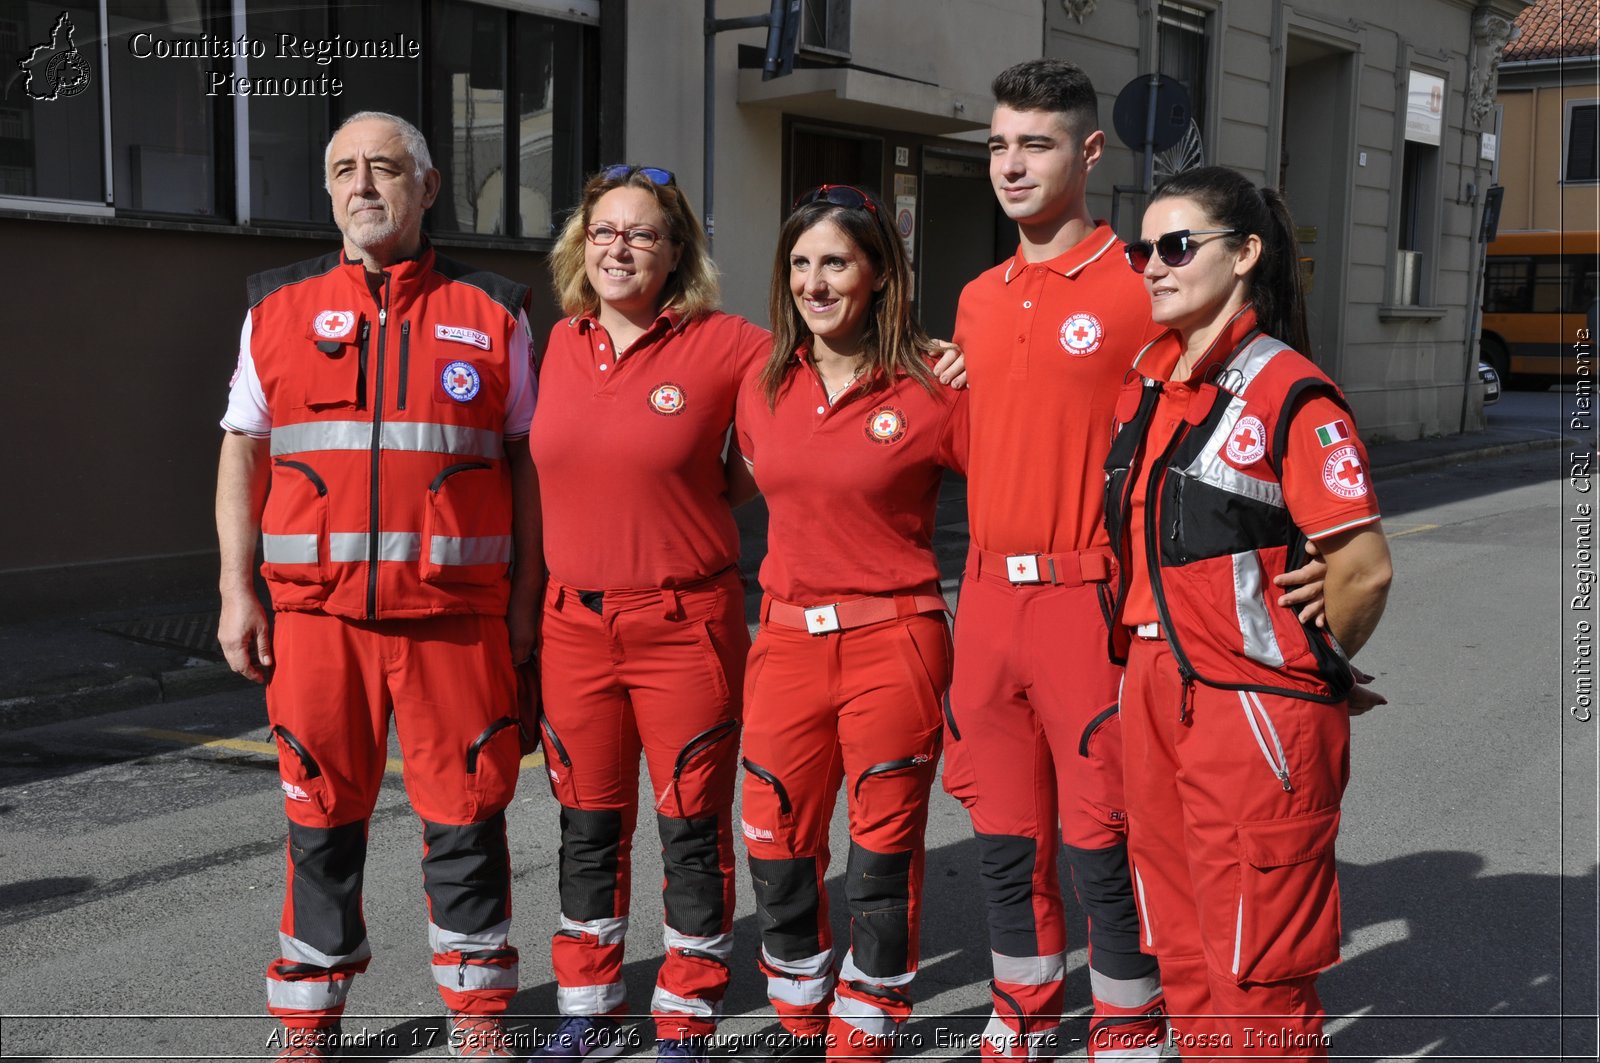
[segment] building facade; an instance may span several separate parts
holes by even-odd
[[[211,491],[221,412],[235,357],[247,273],[328,251],[337,241],[319,178],[322,145],[342,117],[368,107],[405,114],[427,133],[445,184],[428,229],[442,249],[534,285],[537,334],[555,321],[544,256],[586,173],[618,160],[666,166],[711,217],[727,308],[763,322],[776,231],[794,195],[822,181],[853,183],[882,195],[914,256],[918,310],[933,333],[948,335],[961,285],[1014,248],[1016,234],[993,204],[984,145],[994,72],[1040,54],[1079,62],[1099,87],[1109,152],[1092,179],[1092,207],[1127,236],[1138,231],[1145,159],[1112,131],[1118,93],[1156,71],[1183,87],[1193,134],[1173,149],[1285,188],[1302,231],[1317,357],[1345,387],[1368,438],[1408,438],[1480,427],[1471,309],[1482,259],[1477,233],[1491,170],[1480,135],[1494,129],[1494,64],[1522,0],[804,0],[795,72],[763,82],[761,28],[715,33],[707,67],[706,21],[766,14],[769,0],[411,0],[390,4],[258,4],[253,0],[7,0],[0,13],[0,212],[0,315],[25,376],[0,396],[0,442],[31,475],[22,519],[0,524],[0,601],[16,612],[45,596],[91,598],[107,571],[148,573],[153,586],[212,578]],[[712,86],[709,198],[704,90]]]

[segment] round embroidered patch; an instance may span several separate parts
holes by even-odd
[[[1237,465],[1243,466],[1252,464],[1262,459],[1265,454],[1265,429],[1261,420],[1253,415],[1248,415],[1240,419],[1227,441],[1225,451],[1227,458]]]
[[[1345,445],[1333,451],[1325,460],[1323,474],[1324,485],[1339,498],[1352,499],[1363,497],[1368,493],[1368,479],[1357,449],[1351,445]]]
[[[659,385],[651,391],[648,401],[650,406],[659,414],[671,416],[681,413],[685,404],[685,395],[681,386],[674,383],[667,382]]]
[[[347,337],[355,325],[358,316],[351,310],[325,310],[317,315],[313,323],[313,331],[319,336],[329,339],[341,339]]]
[[[1101,346],[1104,336],[1104,328],[1100,321],[1094,314],[1086,312],[1077,312],[1068,317],[1061,326],[1059,336],[1061,346],[1068,354],[1079,357],[1087,356],[1093,353]]]
[[[907,428],[907,421],[903,411],[894,406],[884,405],[870,413],[864,425],[867,438],[873,442],[885,445],[895,443],[903,437]]]
[[[446,366],[441,375],[441,385],[446,395],[457,402],[469,402],[480,392],[481,380],[478,370],[468,361],[453,361]]]

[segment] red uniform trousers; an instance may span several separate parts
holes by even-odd
[[[910,595],[897,597],[901,617],[820,635],[770,622],[768,600],[747,676],[742,817],[762,937],[761,969],[767,977],[769,997],[784,1027],[801,1037],[829,1033],[829,1059],[888,1056],[894,1030],[912,1013],[908,988],[917,968],[928,799],[941,743],[940,701],[950,680],[950,631],[944,613],[918,613]],[[828,829],[841,783],[845,786],[851,842],[845,885],[850,920],[849,947],[836,980],[825,882],[830,860]]]
[[[986,892],[994,979],[994,1011],[985,1034],[984,1058],[1037,1058],[1045,1052],[1063,1011],[1066,940],[1063,903],[1056,867],[1058,822],[1078,897],[1089,918],[1088,958],[1094,1007],[1088,1049],[1098,1059],[1154,1058],[1163,1027],[1160,980],[1153,960],[1139,952],[1137,915],[1127,861],[1117,697],[1121,671],[1107,660],[1107,626],[1100,596],[1111,568],[1104,552],[1065,553],[1038,559],[1043,584],[1011,584],[1000,558],[971,550],[955,625],[956,663],[949,704],[957,771],[952,789],[967,805],[973,821]]]
[[[362,912],[362,887],[368,823],[385,769],[391,711],[401,746],[406,790],[423,826],[423,870],[435,980],[448,1009],[475,1014],[503,1013],[518,984],[518,952],[507,943],[511,913],[509,860],[503,811],[513,796],[521,753],[509,641],[504,617],[472,615],[374,621],[347,620],[321,613],[278,612],[273,639],[276,661],[266,692],[289,825],[288,880],[279,934],[282,953],[267,969],[268,1009],[288,1026],[327,1026],[339,1019],[353,976],[366,968],[370,955]]]
[[[559,1006],[565,1015],[620,1015],[626,1011],[622,967],[631,891],[631,848],[638,810],[638,769],[642,751],[654,790],[664,865],[665,956],[651,1004],[659,1037],[671,1040],[713,1033],[729,978],[734,899],[731,809],[739,738],[740,694],[749,639],[743,615],[743,582],[732,568],[692,587],[603,593],[584,591],[550,580],[541,627],[541,672],[546,763],[561,812],[560,900],[562,922],[551,943]]]
[[[1346,707],[1283,697],[1184,684],[1165,640],[1134,638],[1122,700],[1132,859],[1142,918],[1142,945],[1158,956],[1171,1014],[1172,1036],[1185,1061],[1251,1057],[1328,1058],[1315,975],[1338,960],[1340,924],[1334,845],[1348,772],[1349,719]]]

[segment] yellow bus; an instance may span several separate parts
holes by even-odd
[[[1581,340],[1580,330],[1590,328],[1590,312],[1600,294],[1600,231],[1528,231],[1501,233],[1488,245],[1485,266],[1480,358],[1495,367],[1507,387],[1544,389],[1563,376],[1572,377],[1575,356],[1573,345]]]

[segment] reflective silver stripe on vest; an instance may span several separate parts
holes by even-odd
[[[1190,465],[1181,471],[1182,475],[1204,482],[1220,490],[1281,509],[1285,506],[1281,484],[1275,481],[1264,480],[1250,476],[1236,469],[1224,460],[1223,454],[1246,404],[1242,397],[1235,397],[1230,402],[1212,435]]]
[[[379,532],[378,561],[417,561],[421,555],[421,534],[413,532]],[[361,562],[369,559],[369,535],[364,532],[335,532],[330,535],[330,560],[334,562]]]
[[[463,565],[508,564],[511,558],[512,536],[456,537],[435,536],[430,541],[430,562],[435,565]]]
[[[503,435],[500,431],[426,422],[386,422],[382,425],[380,446],[384,450],[435,453],[498,459],[504,456]],[[271,454],[277,456],[313,451],[368,450],[372,443],[372,423],[364,421],[318,421],[275,427],[271,435]]]
[[[270,564],[315,564],[318,560],[318,537],[315,533],[297,534],[264,534],[262,536],[262,548],[263,560]]]
[[[1285,662],[1270,618],[1264,593],[1264,575],[1257,554],[1253,551],[1232,554],[1233,577],[1237,618],[1242,639],[1243,652],[1248,658],[1272,668],[1282,668]]]

